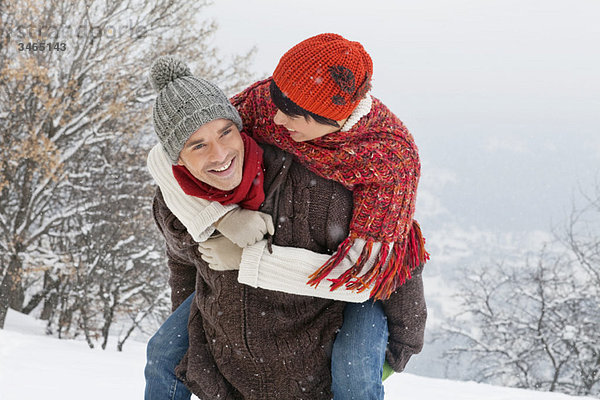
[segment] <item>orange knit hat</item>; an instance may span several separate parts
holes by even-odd
[[[282,56],[273,74],[273,78],[279,89],[297,105],[317,115],[335,120],[341,120],[349,116],[370,88],[370,83],[373,70],[371,58],[360,43],[348,40],[337,34],[326,33],[312,37],[301,42],[292,48]]]

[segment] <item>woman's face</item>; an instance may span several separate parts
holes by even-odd
[[[330,133],[339,131],[346,120],[338,121],[339,127],[319,123],[310,117],[306,118],[300,116],[296,117],[292,117],[285,114],[279,109],[274,117],[275,124],[283,126],[288,130],[292,139],[298,142],[310,141],[324,136]]]

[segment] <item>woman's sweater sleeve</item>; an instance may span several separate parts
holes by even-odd
[[[332,299],[349,302],[361,303],[369,299],[370,290],[366,290],[360,293],[342,288],[331,291],[327,282],[323,282],[316,287],[312,287],[307,284],[310,275],[332,256],[300,248],[276,246],[272,245],[272,252],[268,251],[266,239],[249,246],[243,249],[238,280],[239,282],[250,286],[293,294]],[[365,243],[363,239],[357,239],[345,257],[332,271],[328,277],[333,280],[357,262]],[[381,243],[374,243],[372,253],[362,270],[367,271],[376,261]]]
[[[157,143],[149,153],[147,161],[148,168],[152,176],[160,188],[167,206],[173,213],[184,225],[192,237],[197,242],[202,242],[208,239],[213,233],[215,229],[213,224],[229,211],[238,206],[236,205],[225,205],[185,194],[176,180],[172,172],[172,165],[161,145]]]

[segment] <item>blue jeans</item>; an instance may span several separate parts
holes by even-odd
[[[359,399],[364,400],[383,400],[384,391],[381,379],[388,335],[387,320],[380,302],[368,301],[364,303],[347,303],[344,312],[344,322],[334,342],[332,356],[332,390],[335,400]],[[194,293],[175,310],[148,343],[145,373],[146,383],[145,400],[189,400],[191,396],[190,391],[175,377],[174,368],[184,356],[188,346],[188,338],[187,325],[190,308]]]
[[[144,373],[146,381],[145,394],[145,400],[190,400],[191,392],[175,375],[175,368],[186,353],[188,346],[188,320],[190,312],[190,307],[195,293],[192,293],[169,317],[149,341],[147,348],[147,361]]]
[[[344,322],[334,341],[332,356],[332,391],[334,395],[334,400],[382,400],[384,396],[384,389],[382,381],[383,366],[385,359],[388,335],[387,319],[380,301],[370,300],[364,303],[347,303],[344,312]]]

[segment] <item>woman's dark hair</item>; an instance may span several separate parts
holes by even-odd
[[[336,127],[340,127],[337,121],[324,117],[318,115],[304,109],[296,104],[279,89],[274,80],[272,80],[270,86],[270,93],[272,101],[281,112],[290,117],[296,117],[303,116],[306,120],[310,117],[318,123]]]

